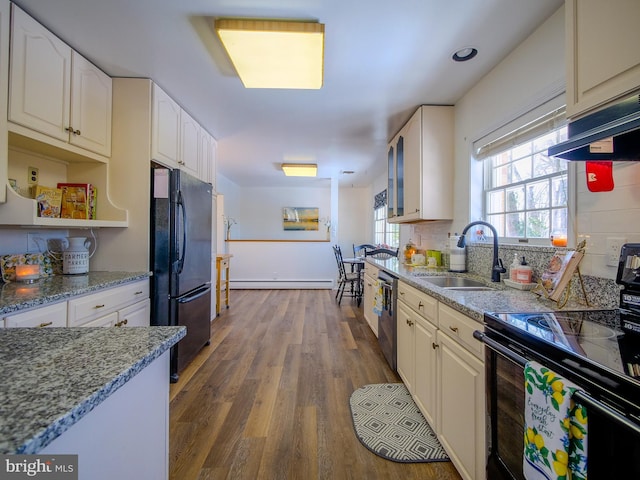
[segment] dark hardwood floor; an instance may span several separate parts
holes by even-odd
[[[231,307],[213,322],[211,342],[171,387],[170,422],[170,478],[174,480],[237,479],[447,479],[460,479],[451,462],[412,464],[395,463],[379,457],[367,450],[354,435],[348,399],[355,389],[370,383],[400,382],[399,378],[388,366],[378,347],[377,340],[353,300],[345,298],[339,307],[334,299],[334,292],[326,290],[233,290],[231,294]]]

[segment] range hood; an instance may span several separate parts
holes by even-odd
[[[640,161],[640,94],[636,94],[568,124],[568,140],[548,149],[548,155],[570,160],[579,161],[617,160],[628,161]]]

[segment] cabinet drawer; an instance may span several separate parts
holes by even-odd
[[[408,306],[415,311],[431,322],[433,325],[438,326],[438,301],[426,294],[402,282],[398,282],[398,300],[403,301]]]
[[[379,270],[377,267],[367,262],[365,262],[364,267],[364,271],[365,275],[368,275],[375,279],[377,277]]]
[[[5,326],[8,328],[23,327],[66,327],[67,323],[67,302],[61,302],[46,306],[25,312],[5,317]]]
[[[484,359],[483,347],[483,343],[477,340],[473,336],[473,332],[476,330],[484,331],[483,324],[472,319],[466,316],[446,305],[440,304],[438,317],[440,330],[448,336],[456,340],[480,359]]]
[[[77,326],[104,316],[119,309],[137,302],[149,297],[149,284],[148,280],[145,280],[101,291],[75,299],[69,300],[68,305],[68,326],[72,327]]]

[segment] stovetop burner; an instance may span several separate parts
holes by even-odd
[[[516,338],[521,343],[535,349],[545,345],[545,354],[563,358],[572,357],[579,361],[585,361],[601,366],[617,375],[640,380],[640,336],[623,328],[620,310],[542,312],[486,314],[485,319],[487,325],[499,329],[505,336]]]
[[[567,336],[577,336],[585,338],[602,339],[615,337],[620,333],[609,327],[595,323],[587,322],[581,322],[575,323],[570,316],[564,315],[561,313],[555,313],[551,314],[547,313],[538,314],[534,313],[526,317],[526,322],[531,325],[540,329],[540,330]]]

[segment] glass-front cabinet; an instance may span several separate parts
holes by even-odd
[[[389,177],[388,194],[389,210],[388,218],[390,223],[403,223],[424,220],[436,220],[451,219],[453,215],[453,167],[454,161],[453,134],[454,130],[453,115],[453,106],[420,106],[388,145],[388,167]]]

